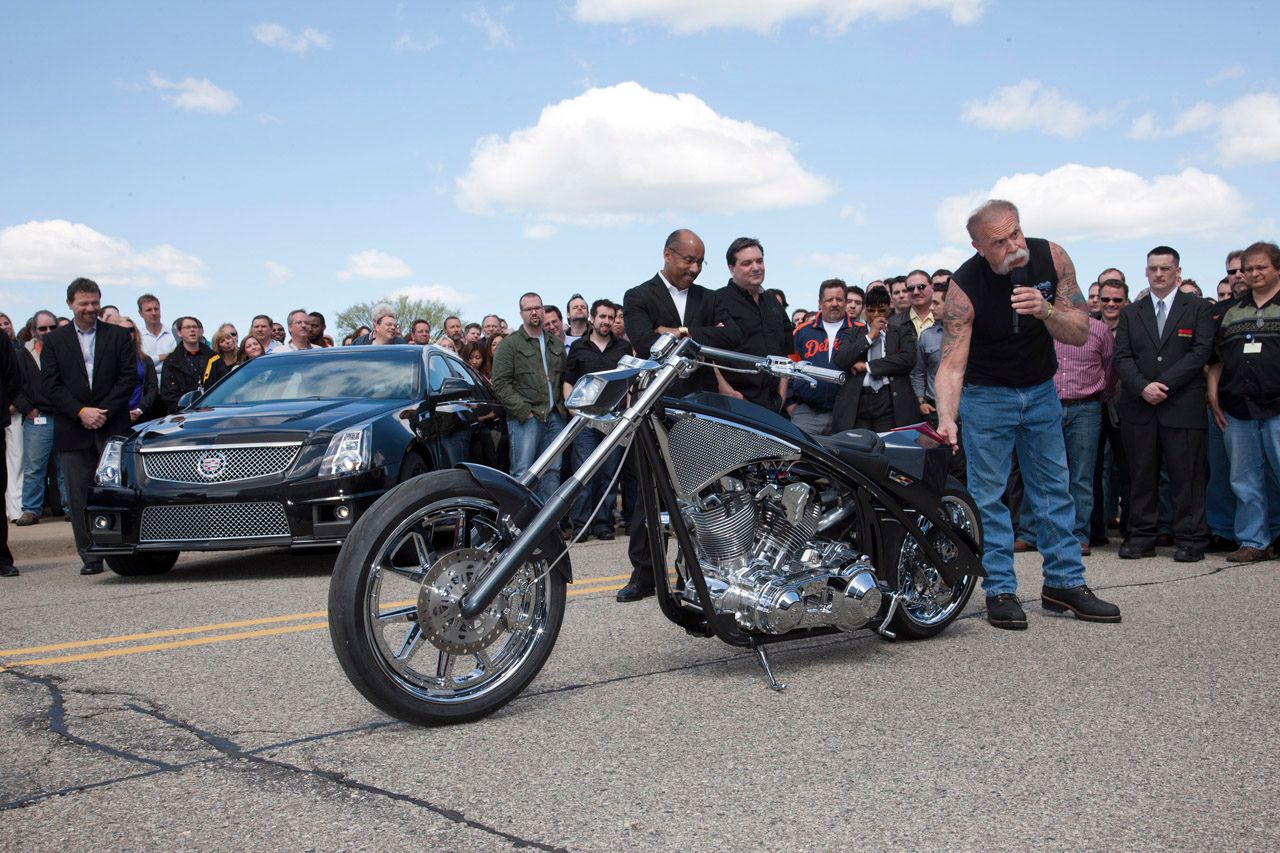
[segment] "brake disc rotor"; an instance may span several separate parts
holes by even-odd
[[[507,627],[502,613],[506,606],[504,596],[500,594],[489,607],[472,619],[464,619],[459,612],[460,602],[491,555],[477,549],[460,549],[451,552],[434,563],[424,577],[417,601],[418,624],[424,636],[437,648],[450,654],[470,654],[488,647]]]

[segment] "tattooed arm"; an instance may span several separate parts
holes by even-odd
[[[942,324],[943,328],[940,352],[940,362],[935,379],[935,391],[939,421],[938,430],[948,441],[954,449],[958,448],[958,435],[956,421],[968,357],[974,316],[973,306],[969,298],[958,285],[948,288],[944,306]]]
[[[1082,346],[1088,341],[1089,327],[1086,301],[1079,288],[1073,263],[1063,248],[1055,243],[1050,242],[1051,254],[1058,280],[1052,315],[1046,322],[1046,327],[1054,339],[1074,346]],[[1039,319],[1045,319],[1037,312]]]

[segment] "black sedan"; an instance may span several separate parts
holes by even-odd
[[[506,470],[505,415],[486,380],[445,349],[405,345],[332,348],[264,355],[237,368],[201,395],[185,399],[181,412],[137,427],[133,435],[110,440],[101,458],[86,513],[94,553],[105,556],[108,566],[120,575],[158,574],[172,568],[180,552],[273,547],[309,548],[340,545],[358,518],[385,491],[408,478],[470,459]]]

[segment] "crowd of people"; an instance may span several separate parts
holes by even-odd
[[[1081,292],[1071,260],[1057,244],[1024,237],[1014,206],[990,201],[968,223],[977,255],[957,271],[918,269],[861,286],[833,278],[788,294],[765,286],[764,245],[741,237],[725,249],[727,281],[716,289],[696,285],[706,260],[702,239],[684,228],[668,236],[659,272],[615,301],[573,294],[562,311],[532,291],[520,297],[513,326],[494,312],[471,324],[450,315],[437,336],[427,319],[414,319],[403,330],[391,305],[376,305],[370,326],[350,330],[338,345],[433,344],[453,350],[487,379],[507,411],[511,473],[519,478],[566,424],[565,397],[578,377],[616,366],[624,353],[644,354],[663,332],[757,355],[781,355],[848,372],[845,385],[792,386],[766,376],[703,368],[681,382],[674,392],[714,391],[777,411],[814,435],[864,428],[879,432],[927,420],[957,451],[954,473],[967,480],[985,524],[989,619],[1000,627],[1025,627],[1012,582],[1012,553],[1045,551],[1046,607],[1062,606],[1084,619],[1119,621],[1103,602],[1056,594],[1053,590],[1085,590],[1080,559],[1119,531],[1121,559],[1151,558],[1158,546],[1172,546],[1177,561],[1198,561],[1210,550],[1235,563],[1268,559],[1280,533],[1280,247],[1262,241],[1226,255],[1226,273],[1209,295],[1181,272],[1178,251],[1162,244],[1146,254],[1142,289],[1133,288],[1119,266],[1105,269]],[[84,549],[82,508],[103,439],[133,423],[178,411],[181,400],[244,362],[279,351],[333,346],[323,314],[297,309],[282,324],[258,314],[242,340],[234,323],[222,323],[210,336],[199,318],[186,315],[166,326],[154,294],[137,299],[138,321],[101,302],[97,284],[80,278],[68,288],[69,318],[43,309],[17,328],[0,313],[0,329],[13,338],[0,363],[11,422],[6,432],[7,514],[15,525],[31,525],[62,507],[73,523],[87,575],[102,568]],[[614,460],[588,485],[571,514],[573,536],[613,539],[619,496],[623,522],[635,523],[634,478]],[[638,601],[655,589],[644,536],[632,536],[632,580],[617,594],[620,601]],[[585,460],[601,437],[587,430],[575,441],[569,465]],[[536,486],[544,498],[557,489],[560,473],[551,470]],[[18,572],[1,553],[0,574]]]

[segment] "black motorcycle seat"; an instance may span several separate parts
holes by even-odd
[[[825,436],[814,436],[815,440],[827,451],[851,465],[872,476],[882,476],[887,472],[888,462],[884,440],[874,431],[866,429],[856,429]]]

